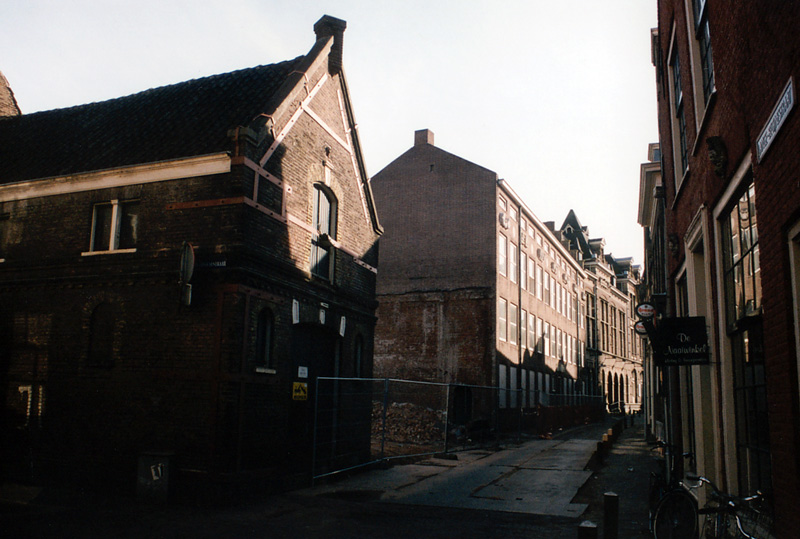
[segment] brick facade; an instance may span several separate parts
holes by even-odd
[[[200,133],[214,144],[152,162],[131,163],[123,142],[83,161],[106,159],[103,170],[80,169],[42,179],[22,166],[0,170],[0,347],[5,472],[13,474],[24,461],[33,481],[93,479],[131,489],[140,455],[169,453],[184,487],[199,481],[236,478],[275,488],[309,476],[313,390],[316,376],[371,376],[378,238],[381,232],[365,173],[340,58],[344,22],[326,16],[315,26],[318,40],[308,55],[285,64],[245,70],[155,90],[114,101],[0,121],[0,139],[24,153],[22,133],[42,120],[62,121],[71,112],[102,116],[157,95],[185,107],[181,93],[230,81],[228,88],[245,88],[257,75],[267,81],[253,86],[262,93],[251,110],[218,131]],[[134,247],[96,251],[91,239],[99,228],[96,204],[116,201],[121,216],[125,201],[136,201]],[[323,239],[313,227],[319,193],[332,202],[333,229]],[[187,243],[194,247],[191,302],[181,301],[187,287],[181,281],[182,254]],[[328,254],[333,269],[318,276],[311,266],[312,243]],[[161,127],[166,138],[198,135],[169,115]],[[294,382],[307,384],[308,401],[293,400]],[[49,133],[40,131],[41,149],[47,149]],[[218,99],[223,108],[230,108],[222,91]],[[160,151],[168,151],[172,142],[165,139]],[[362,450],[369,451],[367,433]]]
[[[540,221],[504,180],[498,180],[496,173],[436,147],[430,130],[416,131],[414,146],[374,176],[372,185],[385,229],[381,242],[381,271],[377,283],[379,305],[375,347],[375,376],[502,388],[495,405],[509,427],[518,428],[521,406],[524,410],[532,428],[552,428],[535,410],[540,406],[574,406],[581,396],[593,395],[598,406],[601,402],[596,359],[590,368],[586,351],[586,326],[580,319],[586,312],[586,274],[561,231]],[[473,420],[495,415],[496,409],[480,410],[475,406]]]
[[[800,196],[796,190],[800,131],[796,106],[780,109],[781,97],[787,87],[795,93],[800,67],[798,58],[800,10],[795,3],[730,4],[712,0],[703,3],[677,0],[658,3],[659,26],[654,41],[654,58],[657,69],[660,138],[663,160],[667,233],[673,248],[667,255],[671,312],[680,314],[680,297],[688,287],[688,314],[706,315],[714,348],[711,366],[692,368],[693,384],[707,389],[699,393],[686,379],[678,381],[684,413],[672,410],[683,431],[671,433],[686,444],[696,443],[703,452],[699,468],[731,491],[746,494],[758,487],[766,491],[774,505],[776,537],[792,536],[800,524],[795,502],[800,494],[800,456],[797,332],[796,230],[800,214]],[[745,316],[732,315],[730,310],[740,298],[727,297],[722,287],[731,255],[723,248],[730,239],[725,222],[737,201],[749,191],[758,212],[739,209],[742,226],[758,228],[755,272],[745,273],[748,278],[754,275],[761,294],[743,289],[748,299]],[[753,331],[763,332],[763,346],[752,347],[748,364],[763,362],[763,375],[757,372],[754,392],[763,392],[766,404],[744,404],[736,377],[736,339]],[[675,61],[680,62],[688,169],[684,174],[680,162],[679,111],[676,107]],[[713,92],[702,93],[703,65],[713,74]],[[708,30],[712,63],[703,60],[703,34],[693,28]],[[771,145],[765,154],[759,147],[759,138],[772,123]],[[744,254],[757,240],[748,235]],[[751,414],[763,435],[754,433]],[[686,403],[690,394],[695,399],[694,410]],[[784,117],[782,127],[770,121]]]

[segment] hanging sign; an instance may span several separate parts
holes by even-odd
[[[647,328],[644,322],[645,321],[639,320],[634,325],[634,329],[637,334],[642,335],[647,335],[648,333]]]
[[[701,317],[687,317],[665,318],[659,322],[659,326],[657,332],[659,341],[655,349],[656,360],[663,366],[708,365],[710,358],[710,348],[708,343],[705,318]]]
[[[653,304],[646,302],[642,302],[636,306],[636,313],[640,318],[645,319],[651,319],[655,317],[656,311],[655,307]]]

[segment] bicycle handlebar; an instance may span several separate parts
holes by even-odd
[[[718,501],[727,505],[733,509],[746,505],[750,505],[752,502],[761,500],[763,496],[761,492],[757,492],[751,496],[741,497],[728,494],[722,491],[708,478],[695,474],[687,473],[686,478],[695,481],[699,481],[698,486],[703,483],[708,484],[712,490],[712,497]]]

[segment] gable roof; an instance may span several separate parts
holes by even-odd
[[[0,184],[86,172],[136,164],[149,163],[184,157],[205,155],[231,149],[228,131],[240,125],[246,125],[268,105],[272,96],[305,57],[301,56],[292,60],[193,80],[153,89],[107,101],[25,115],[0,118]]]

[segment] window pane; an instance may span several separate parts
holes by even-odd
[[[92,251],[105,251],[110,249],[110,243],[112,220],[112,214],[113,208],[111,204],[99,204],[94,206],[94,221],[92,235]]]
[[[130,202],[119,205],[119,238],[117,247],[120,249],[127,249],[136,247],[138,231],[139,209],[139,202]]]

